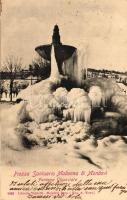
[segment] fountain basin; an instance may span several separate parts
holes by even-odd
[[[62,73],[62,68],[61,70],[62,64],[63,62],[72,56],[72,55],[76,50],[76,48],[72,46],[67,45],[57,44],[58,45],[54,45],[55,56],[56,60],[60,73]],[[50,61],[51,63],[51,54],[52,44],[48,44],[46,45],[42,45],[35,48],[35,50],[40,56],[46,60]]]
[[[61,61],[62,62],[66,60],[71,57],[74,52],[76,49],[75,47],[67,45],[62,45],[63,44],[59,45],[54,45],[55,53],[56,60],[57,62]],[[50,44],[46,44],[48,45],[42,45],[35,48],[35,52],[36,50],[38,54],[45,59],[49,61],[51,61],[51,49],[52,45]]]

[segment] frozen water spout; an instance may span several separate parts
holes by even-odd
[[[51,50],[51,71],[50,78],[51,80],[58,79],[59,79],[60,75],[58,67],[55,56],[55,52],[54,45],[52,45]]]

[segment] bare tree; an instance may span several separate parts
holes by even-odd
[[[9,55],[5,60],[5,62],[3,66],[4,70],[4,71],[9,72],[10,84],[10,101],[12,101],[13,84],[13,83],[16,77],[16,73],[21,71],[22,67],[22,58],[16,57],[12,55]]]
[[[33,60],[31,65],[29,66],[32,67],[33,71],[33,74],[36,76],[38,77],[36,78],[43,79],[47,78],[50,74],[50,62],[47,61],[40,56],[38,55],[36,55]]]

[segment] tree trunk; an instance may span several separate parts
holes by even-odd
[[[10,80],[10,99],[11,103],[13,99],[12,97],[13,85],[13,80]]]

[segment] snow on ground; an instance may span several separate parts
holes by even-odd
[[[5,93],[3,93],[1,100],[1,101],[5,101],[9,102],[10,101],[10,97],[8,93],[6,97]],[[16,101],[17,97],[15,96],[12,97],[13,101]]]
[[[100,140],[96,140],[94,137],[89,135],[89,125],[84,122],[78,122],[64,121],[66,122],[54,121],[56,122],[45,123],[39,124],[32,122],[21,123],[17,125],[18,134],[24,135],[34,144],[34,148],[24,148],[22,145],[22,136],[18,141],[17,134],[12,132],[8,123],[8,127],[10,136],[5,132],[6,126],[2,128],[1,133],[1,137],[6,139],[2,143],[2,165],[19,166],[31,166],[35,167],[42,166],[54,166],[65,167],[75,165],[96,168],[114,168],[121,164],[126,165],[127,141],[127,136],[112,136],[106,137]],[[7,111],[7,109],[3,108],[5,114]],[[15,118],[14,111],[13,113],[13,119]],[[13,105],[11,109],[14,109],[15,106]],[[13,126],[16,122],[14,119]],[[23,141],[26,142],[26,140]]]

